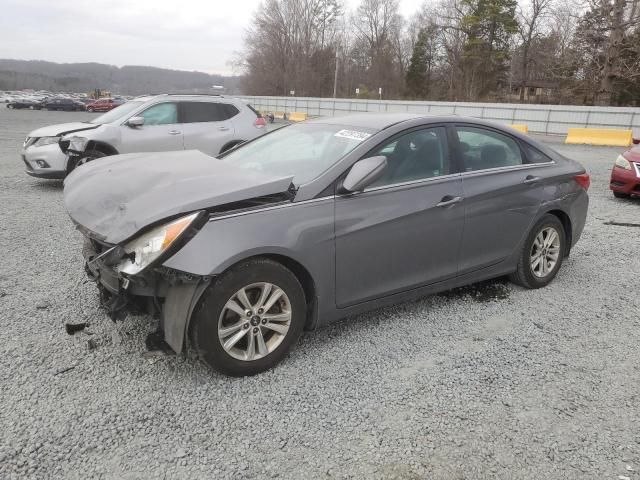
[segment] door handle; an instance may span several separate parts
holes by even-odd
[[[181,131],[175,130],[170,130],[168,133],[171,135],[177,135],[181,134]]]
[[[534,184],[540,181],[541,179],[541,177],[534,176],[532,175],[528,175],[523,182],[525,184]]]
[[[228,127],[224,126],[220,126],[219,125],[218,130],[223,131],[228,131],[229,129]]]
[[[453,205],[458,203],[462,201],[463,199],[464,198],[459,196],[453,197],[451,195],[447,195],[442,198],[440,202],[435,205],[438,207],[445,207]]]

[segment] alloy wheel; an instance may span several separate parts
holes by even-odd
[[[218,320],[218,338],[224,350],[232,357],[239,360],[250,361],[262,358],[274,351],[282,343],[288,332],[291,324],[292,312],[290,300],[284,290],[274,284],[263,282],[248,285],[240,289],[226,302]]]
[[[530,264],[532,273],[539,278],[543,278],[550,274],[554,269],[559,259],[561,245],[559,232],[553,227],[549,226],[542,229],[535,238],[530,253]]]

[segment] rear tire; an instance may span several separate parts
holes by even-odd
[[[626,199],[630,197],[630,195],[628,194],[623,193],[615,191],[613,191],[613,194],[615,198],[624,199]]]
[[[303,329],[306,317],[306,303],[303,289],[295,275],[281,264],[268,259],[253,259],[241,263],[221,275],[204,293],[192,316],[189,333],[191,342],[201,360],[216,371],[231,376],[248,376],[257,374],[273,367],[283,359],[299,337]]]
[[[529,289],[536,289],[548,285],[556,276],[562,264],[563,259],[567,250],[565,230],[560,220],[552,214],[545,214],[533,227],[524,243],[518,262],[516,271],[509,276],[512,282]]]

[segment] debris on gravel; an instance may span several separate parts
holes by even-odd
[[[36,180],[24,174],[18,148],[27,133],[38,126],[91,118],[90,114],[0,109],[0,330],[0,479],[276,478],[383,479],[519,478],[524,479],[557,478],[639,478],[628,466],[640,465],[640,415],[638,283],[640,276],[640,237],[636,229],[603,222],[638,223],[640,200],[616,200],[608,189],[610,168],[620,149],[563,145],[553,138],[544,139],[567,156],[580,160],[592,175],[590,212],[584,235],[550,287],[527,291],[500,279],[368,313],[304,335],[289,357],[276,369],[251,378],[224,378],[183,355],[145,357],[145,340],[156,324],[148,316],[135,316],[113,323],[99,307],[94,284],[85,281],[81,253],[81,238],[63,210],[61,182]],[[91,333],[66,334],[64,324],[91,324]]]

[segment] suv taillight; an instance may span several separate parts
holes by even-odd
[[[574,178],[581,187],[586,191],[589,189],[590,185],[590,175],[587,173],[586,173],[574,176]]]
[[[266,122],[264,118],[263,117],[259,117],[255,119],[254,126],[257,128],[263,128],[266,126]]]

